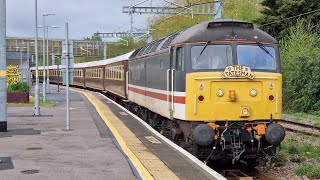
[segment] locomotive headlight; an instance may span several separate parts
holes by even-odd
[[[257,95],[257,90],[256,89],[252,89],[251,91],[250,89],[250,94],[253,98],[254,97]]]
[[[222,97],[224,95],[224,91],[222,89],[218,89],[217,94],[218,97]]]

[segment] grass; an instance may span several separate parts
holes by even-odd
[[[281,148],[281,152],[288,155],[296,155],[312,158],[320,158],[320,147],[313,146],[309,145],[300,145],[296,143],[298,142],[286,141],[282,143]]]
[[[8,106],[14,107],[25,106],[34,106],[34,100],[33,96],[30,96],[29,99],[30,99],[29,103],[8,103]],[[50,106],[54,105],[55,102],[53,101],[47,101],[43,102],[41,98],[40,101],[40,106]]]
[[[285,165],[287,160],[287,157],[285,153],[281,152],[279,152],[279,153],[275,159],[274,164],[275,162],[275,167],[280,167]]]
[[[311,179],[319,179],[320,177],[320,168],[315,168],[312,166],[308,164],[304,163],[302,164],[298,167],[295,170],[295,174],[299,176],[306,176]]]

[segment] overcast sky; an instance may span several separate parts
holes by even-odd
[[[48,25],[53,25],[63,27],[59,29],[52,29],[49,34],[51,38],[64,38],[64,26],[65,22],[69,22],[70,37],[74,39],[81,39],[93,35],[96,31],[103,32],[126,31],[130,30],[129,15],[122,13],[122,6],[127,6],[142,1],[140,0],[38,0],[38,18],[39,25],[42,25],[42,13],[54,13],[57,15],[47,17],[46,20]],[[34,37],[34,0],[7,0],[7,37]],[[134,26],[138,28],[146,28],[146,15],[134,15]],[[150,4],[157,5],[157,0],[150,1],[142,5],[150,6]],[[39,36],[42,36],[42,31],[39,31]]]

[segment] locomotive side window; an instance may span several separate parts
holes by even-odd
[[[184,66],[184,59],[183,61],[184,57],[183,59],[184,54],[183,49],[182,47],[178,47],[176,50],[176,69],[179,71],[184,71],[185,67],[184,69],[185,64]]]
[[[191,48],[192,68],[194,70],[206,70],[204,69],[212,70],[223,69],[227,66],[232,64],[232,49],[231,45],[196,45]]]

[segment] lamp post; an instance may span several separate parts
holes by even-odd
[[[40,107],[39,90],[39,84],[38,67],[38,19],[37,4],[37,0],[35,0],[35,47],[35,52],[36,70],[36,76],[35,93],[35,111],[34,115],[37,116],[41,115],[40,114]]]
[[[20,47],[15,47],[20,50],[20,61],[19,70],[21,74],[20,81],[21,82],[23,82],[23,76],[24,72],[22,71],[24,71],[23,66],[23,62],[22,49],[24,49],[28,47],[24,47],[18,46]]]
[[[46,59],[45,46],[46,30],[45,19],[46,17],[51,15],[55,15],[56,14],[44,13],[43,14],[43,27],[42,25],[43,29],[43,71],[44,69],[43,78],[43,101],[46,101],[46,74],[47,72],[45,66],[46,68],[46,62],[45,64]]]
[[[47,52],[46,54],[47,60],[46,58],[47,64],[47,69],[49,72],[49,27],[52,28],[61,28],[57,26],[51,26],[47,25],[46,28],[46,32],[47,38],[46,36],[47,45],[46,43],[47,48]],[[46,89],[47,87],[47,92],[50,93],[50,84],[49,80],[50,82],[49,78],[50,74],[48,71],[47,80],[47,85]]]
[[[6,0],[0,0],[0,132],[6,132],[7,130],[7,107],[6,80]]]

